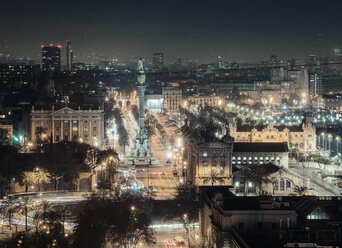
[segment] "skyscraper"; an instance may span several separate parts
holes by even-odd
[[[67,41],[66,46],[66,58],[67,70],[70,71],[72,70],[73,56],[73,52],[71,48],[71,41]]]
[[[310,73],[309,76],[309,94],[310,96],[314,96],[323,95],[323,86],[322,75],[315,72],[316,73]]]
[[[153,56],[153,64],[152,62],[153,69],[154,69],[158,70],[163,68],[164,66],[164,54],[162,53],[154,53]]]
[[[43,45],[41,46],[42,50],[42,71],[47,72],[61,71],[60,70],[60,64],[61,66],[60,59],[60,53],[61,47],[60,45],[56,46],[55,47],[52,43],[48,46]]]

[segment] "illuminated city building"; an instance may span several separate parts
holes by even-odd
[[[42,51],[42,71],[47,72],[49,72],[60,71],[61,63],[61,59],[60,55],[61,50],[61,46],[55,46],[52,44],[51,44],[48,46],[41,45]]]
[[[267,164],[271,163],[279,166],[288,167],[289,162],[288,155],[288,147],[287,143],[275,143],[267,142],[259,143],[261,142],[256,143],[246,142],[237,142],[239,143],[234,143],[234,147],[232,157],[232,165],[238,168],[244,165],[252,165]]]
[[[71,48],[71,41],[67,41],[66,48],[66,62],[67,70],[70,71],[72,70],[73,58],[73,52]]]
[[[81,110],[80,108],[76,110],[66,107],[56,110],[53,107],[49,110],[37,110],[32,108],[30,115],[30,124],[31,128],[30,135],[32,143],[36,144],[40,142],[51,142],[56,143],[64,140],[69,141],[75,141],[87,143],[96,146],[100,147],[103,145],[104,137],[104,114],[103,110]]]
[[[162,53],[155,53],[153,54],[153,58],[152,65],[153,69],[158,70],[162,69],[163,67],[164,69],[164,54]]]
[[[13,130],[13,126],[10,120],[6,118],[5,117],[4,115],[0,115],[0,144],[10,142],[8,143],[12,143]]]
[[[232,177],[232,155],[234,139],[229,136],[224,136],[221,141],[207,142],[200,138],[197,141],[193,140],[186,140],[185,149],[183,155],[183,163],[182,165],[185,172],[186,180],[199,186],[231,186],[233,182]]]
[[[323,82],[322,75],[317,73],[310,73],[309,76],[309,95],[314,97],[317,96],[322,96],[323,94]]]
[[[176,87],[167,86],[162,88],[162,93],[164,100],[165,106],[168,112],[171,114],[178,112],[179,108],[179,107],[182,103],[183,98],[181,89],[177,87]]]
[[[205,105],[212,106],[221,106],[223,103],[221,97],[220,97],[216,95],[205,95],[195,94],[197,95],[192,95],[187,97],[187,102],[188,100],[189,104],[194,104],[200,106],[207,106]],[[183,104],[184,106],[184,103]]]
[[[261,126],[239,125],[235,124],[230,126],[230,131],[231,135],[235,138],[235,142],[254,142],[263,143],[272,142],[281,143],[285,142],[288,143],[290,149],[295,148],[302,152],[307,153],[312,153],[316,152],[316,129],[311,122],[306,122],[301,125],[297,126],[275,126],[272,124],[265,126]]]
[[[323,95],[324,107],[328,110],[334,112],[341,112],[342,110],[342,94],[326,94],[328,95]]]

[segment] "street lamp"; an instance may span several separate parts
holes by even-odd
[[[332,135],[330,134],[328,134],[328,143],[329,141],[328,145],[330,145],[328,147],[330,151],[331,149],[331,145]]]
[[[336,139],[336,154],[339,154],[339,143],[341,139],[340,140],[340,136],[337,136]]]
[[[323,150],[325,150],[325,133],[323,132],[321,134],[322,138],[321,147],[323,142]]]

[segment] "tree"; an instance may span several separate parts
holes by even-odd
[[[252,170],[248,167],[247,166],[242,168],[234,175],[236,181],[241,182],[241,181],[244,182],[244,196],[247,196],[248,192],[248,182],[252,181],[253,179],[253,174]]]
[[[20,206],[18,202],[12,197],[7,197],[2,203],[0,207],[1,207],[1,210],[2,214],[8,217],[8,224],[11,230],[12,228],[12,220],[13,214],[19,210]]]
[[[296,185],[294,188],[294,191],[295,195],[299,196],[303,196],[308,194],[308,188],[305,186],[300,186]]]
[[[73,247],[92,248],[102,247],[106,244],[117,245],[121,245],[126,248],[132,247],[136,247],[138,242],[146,242],[148,245],[154,243],[154,232],[149,226],[151,222],[149,202],[145,198],[129,193],[114,197],[107,197],[103,195],[99,195],[93,194],[82,204],[81,209],[76,221],[75,236]]]
[[[203,180],[205,181],[204,182],[206,183],[211,182],[213,187],[215,183],[216,185],[216,182],[218,178],[218,174],[216,170],[217,169],[212,169],[214,170],[211,170],[208,178]]]
[[[36,167],[34,171],[34,180],[35,184],[39,187],[38,188],[39,193],[41,190],[41,185],[46,184],[50,182],[50,174],[47,170]]]
[[[15,234],[11,236],[0,241],[0,247],[5,248],[11,248],[15,247],[26,248],[47,248],[51,247],[62,248],[72,248],[71,244],[70,237],[66,237],[61,233],[51,232],[47,234],[44,232],[32,233],[28,233],[20,232],[22,233]]]
[[[25,186],[25,192],[28,192],[28,186],[31,185],[35,185],[36,183],[34,172],[28,171],[24,171],[26,172],[23,172],[22,178],[22,182]]]
[[[58,188],[59,180],[64,177],[63,176],[61,173],[62,172],[60,172],[55,169],[54,171],[50,173],[50,179],[54,180],[54,190],[57,191],[58,191]]]
[[[20,212],[21,214],[24,213],[25,219],[25,227],[26,233],[28,230],[28,214],[29,210],[34,208],[35,206],[34,201],[29,197],[24,197],[21,199]]]
[[[272,177],[271,176],[270,181],[272,184],[272,193],[274,196],[274,188],[275,184],[279,181],[278,180],[276,177]]]
[[[62,230],[62,224],[60,223],[61,217],[59,213],[55,210],[51,202],[44,200],[35,208],[36,210],[34,217],[35,222],[37,223],[36,226],[36,231],[37,233],[39,227],[41,231],[42,231],[49,232],[47,233],[54,232],[60,233]]]
[[[254,182],[257,187],[259,190],[259,192],[263,191],[263,190],[262,186],[271,183],[271,181],[268,175],[269,173],[268,166],[270,165],[257,165],[253,166],[252,182]]]

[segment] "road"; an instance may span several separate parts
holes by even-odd
[[[292,166],[290,169],[294,171],[300,175],[306,177],[310,179],[310,188],[312,188],[311,192],[315,195],[322,196],[336,196],[336,195],[340,196],[342,192],[342,190],[337,190],[330,185],[324,182],[324,181],[314,177],[312,172],[316,171],[320,170],[320,171],[324,172],[323,170],[315,168],[308,167],[305,165],[299,162],[298,167],[296,164],[292,164]]]

